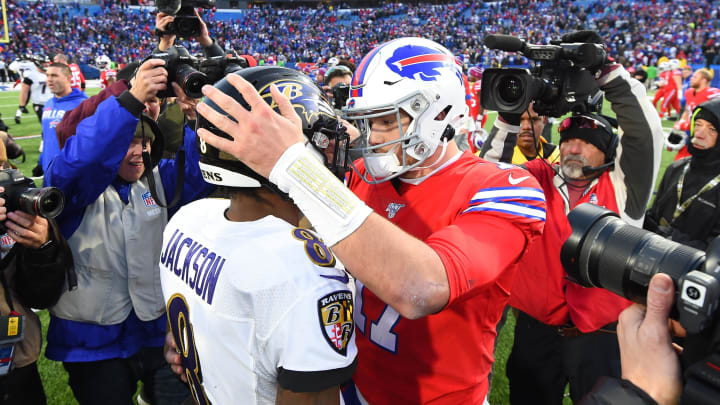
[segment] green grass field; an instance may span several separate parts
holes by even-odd
[[[4,121],[10,128],[10,132],[26,152],[26,162],[14,162],[25,175],[30,176],[32,168],[36,165],[38,161],[41,127],[32,109],[29,114],[23,115],[21,125],[16,125],[13,119],[18,105],[19,91],[0,92],[0,112]],[[48,405],[64,405],[77,404],[67,383],[68,377],[60,362],[49,361],[42,354],[38,365],[48,399]],[[505,373],[505,363],[510,352],[513,339],[514,319],[510,313],[508,321],[500,335],[496,353],[496,363],[491,393],[489,399],[492,405],[508,404],[508,383]],[[665,167],[673,160],[674,153],[663,152],[663,159],[661,165],[661,171],[658,181],[661,177]],[[39,313],[42,323],[44,332],[46,332],[49,316],[46,310]],[[496,115],[492,114],[486,126],[489,131]],[[92,95],[97,93],[100,89],[88,89],[88,94]],[[606,103],[604,113],[614,115]],[[663,122],[664,126],[668,129],[672,126],[672,122]],[[565,404],[572,404],[570,400],[566,397]],[[36,183],[40,186],[42,181],[38,179]]]

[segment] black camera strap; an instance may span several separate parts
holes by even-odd
[[[150,154],[147,150],[147,138],[145,134],[145,125],[141,123],[144,117],[140,116],[142,139],[142,158],[145,169],[144,175],[147,179],[151,195],[155,202],[161,207],[170,209],[179,203],[183,189],[184,179],[185,155],[184,146],[179,147],[176,157],[176,163],[177,171],[175,192],[172,201],[166,206],[164,202],[158,198],[157,189],[153,172],[154,166]],[[163,136],[159,133],[154,136]],[[161,131],[158,126],[157,131]],[[184,129],[185,124],[182,125]]]

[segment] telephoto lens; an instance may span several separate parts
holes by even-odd
[[[659,272],[668,274],[677,283],[687,272],[702,269],[706,256],[705,252],[672,241],[653,233],[628,224],[619,218],[617,213],[595,205],[587,203],[580,205],[569,213],[568,218],[573,232],[563,245],[561,251],[561,261],[571,280],[587,287],[601,287],[633,301],[644,303],[647,293],[647,288],[653,275]]]

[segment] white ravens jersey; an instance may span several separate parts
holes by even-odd
[[[37,71],[37,66],[32,61],[28,60],[21,60],[15,59],[8,67],[11,71],[16,72],[22,80],[24,78],[26,73],[32,71]]]
[[[36,105],[43,105],[53,96],[46,84],[47,80],[46,75],[38,70],[26,71],[23,81],[30,81],[30,98],[32,103]]]
[[[297,392],[321,391],[349,380],[356,366],[357,350],[354,337],[352,284],[345,270],[336,268],[338,262],[315,234],[305,229],[297,228],[278,218],[269,216],[250,222],[232,222],[224,217],[230,201],[221,199],[205,199],[188,204],[175,214],[165,229],[160,265],[162,288],[171,329],[180,353],[191,390],[197,403],[230,404],[274,404],[278,386]]]

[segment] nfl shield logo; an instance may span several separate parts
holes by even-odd
[[[589,202],[596,205],[598,204],[598,199],[595,193],[591,194],[591,195],[589,199]]]
[[[143,202],[146,207],[155,207],[157,206],[154,200],[150,191],[146,191],[146,192],[142,194],[142,196]]]
[[[347,357],[347,348],[354,331],[353,312],[353,298],[350,291],[338,291],[327,295],[318,300],[318,312],[320,323],[321,331],[328,344],[338,353]]]

